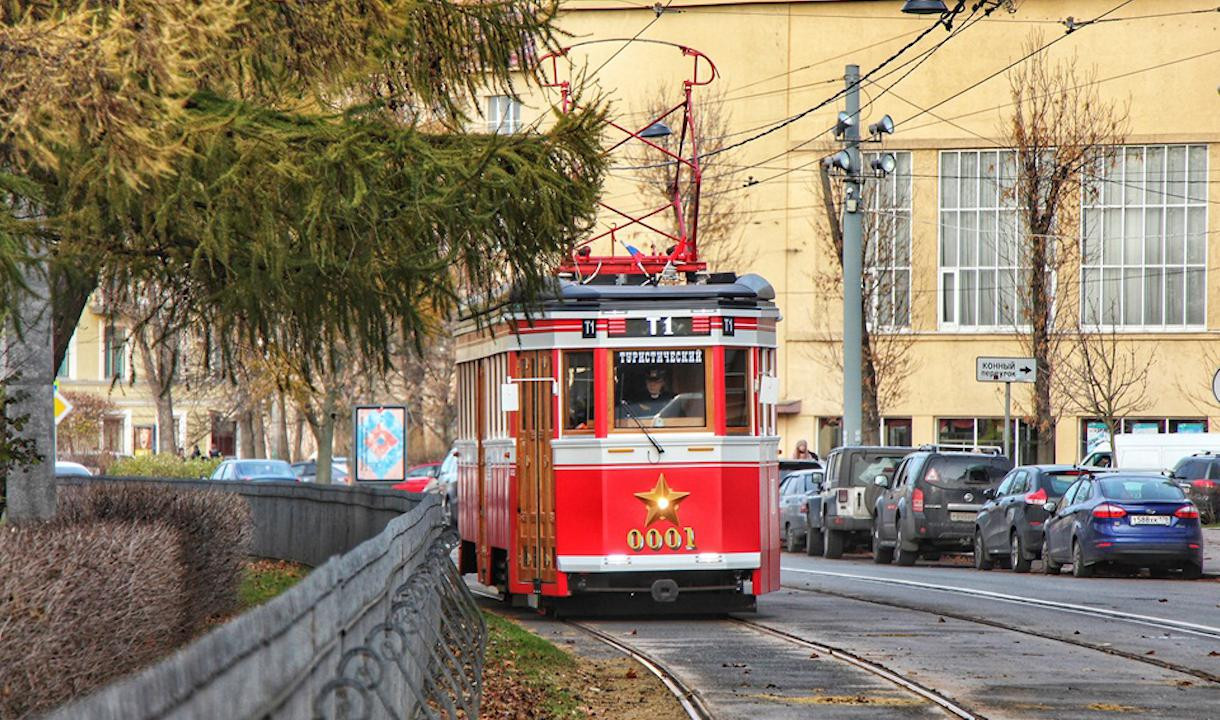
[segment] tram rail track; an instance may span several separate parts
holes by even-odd
[[[784,582],[783,587],[790,590],[841,598],[909,611],[940,616],[1070,645],[1192,676],[1213,683],[1220,684],[1220,676],[1204,670],[1171,662],[1157,657],[1139,654],[1112,647],[985,618],[943,609],[932,609],[915,604],[854,594],[849,592],[804,587]],[[1098,614],[1107,619],[1131,622],[1165,631],[1184,632],[1211,638],[1220,638],[1220,634],[1215,635],[1197,630],[1184,630],[1178,621],[1168,621],[1158,625],[1151,616],[1133,615],[1130,620],[1121,616],[1128,615],[1115,610]],[[1022,604],[1018,596],[1004,596],[1003,601],[1048,609],[1057,609],[1058,603],[1036,600]],[[1088,614],[1086,606],[1070,606],[1070,611],[1076,614]],[[957,594],[980,597],[966,588],[957,588]],[[911,585],[909,581],[895,580],[888,584]],[[951,593],[950,586],[939,586],[932,588]],[[838,573],[817,573],[835,576],[846,575]],[[984,597],[998,594],[982,591]],[[883,583],[888,579],[868,578]],[[784,569],[809,573],[816,571],[802,571],[792,568]]]
[[[733,617],[730,621],[748,628],[753,631],[808,649],[818,652],[882,678],[930,702],[939,707],[951,716],[963,720],[986,720],[985,716],[963,705],[952,698],[907,677],[898,672],[843,649],[807,639],[753,620]]]

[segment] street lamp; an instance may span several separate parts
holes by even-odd
[[[870,160],[870,167],[878,174],[884,176],[893,173],[896,168],[896,160],[894,155],[890,153],[884,153]]]
[[[825,158],[821,161],[828,169],[833,168],[837,168],[849,174],[853,172],[852,160],[850,155],[847,150],[842,150],[832,155]]]
[[[904,13],[920,15],[937,14],[945,14],[948,10],[943,0],[906,0],[901,10]]]
[[[665,137],[671,135],[673,131],[663,122],[659,121],[654,123],[639,133],[639,137],[648,139]]]

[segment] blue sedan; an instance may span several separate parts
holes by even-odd
[[[1186,579],[1196,579],[1202,574],[1203,539],[1198,510],[1177,485],[1162,476],[1114,474],[1084,476],[1066,492],[1060,504],[1048,503],[1046,509],[1054,513],[1045,526],[1043,554],[1045,572],[1056,575],[1064,564],[1072,564],[1075,577],[1089,577],[1100,563],[1139,568],[1149,567],[1154,576],[1163,576],[1168,569],[1180,569]]]

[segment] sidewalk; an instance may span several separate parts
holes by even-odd
[[[1204,553],[1203,570],[1206,575],[1216,576],[1220,576],[1220,528],[1203,528],[1204,542]]]

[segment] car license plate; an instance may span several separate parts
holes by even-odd
[[[976,513],[972,512],[950,512],[950,520],[954,522],[964,522],[973,523],[976,518]]]
[[[1133,525],[1170,525],[1170,517],[1166,515],[1154,515],[1148,516],[1130,515],[1130,523]]]

